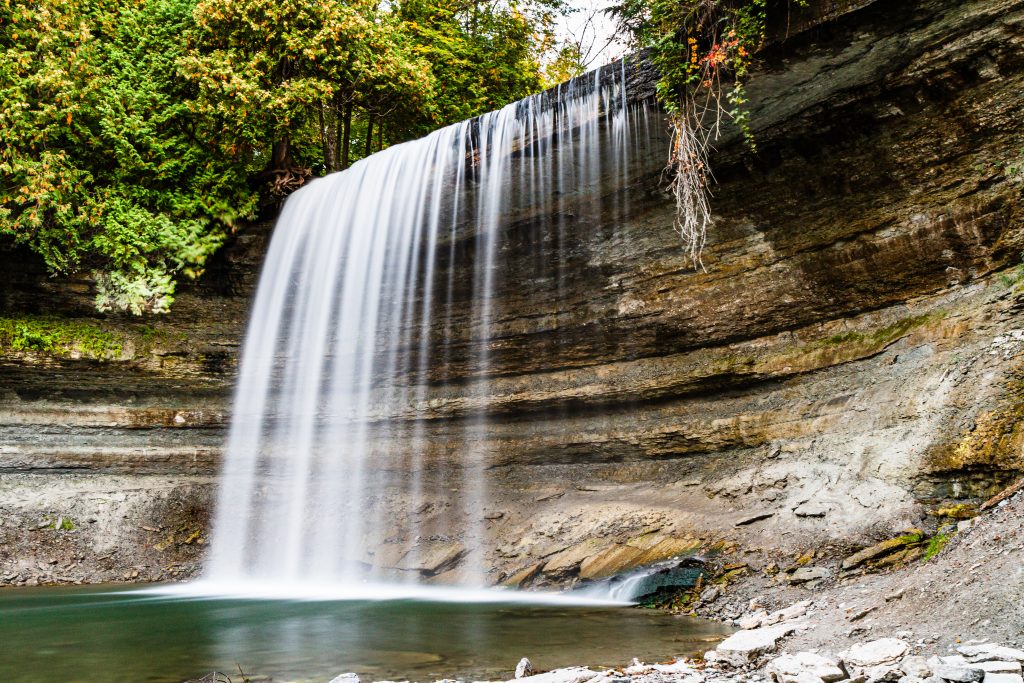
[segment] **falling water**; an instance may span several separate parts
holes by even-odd
[[[430,467],[422,416],[428,392],[453,338],[469,339],[468,384],[460,388],[470,405],[485,406],[490,392],[487,379],[496,327],[494,296],[503,226],[526,209],[557,217],[557,249],[565,247],[566,197],[598,184],[602,173],[627,173],[630,120],[637,117],[627,100],[625,67],[620,63],[474,119],[385,150],[297,191],[285,204],[267,255],[245,343],[216,515],[207,578],[222,582],[298,582],[417,581],[428,552],[427,538],[457,539],[451,552],[461,556],[461,582],[485,584],[487,542],[483,511],[487,503],[487,412],[481,408],[451,430],[463,430],[457,469],[441,474],[451,498],[444,528],[423,528],[422,511],[427,505],[424,474]],[[471,284],[456,281],[457,260],[472,258],[471,304],[461,305],[454,292]],[[612,140],[612,155],[602,151],[599,135]]]

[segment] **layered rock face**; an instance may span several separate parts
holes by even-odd
[[[584,580],[718,542],[790,554],[827,544],[851,544],[920,522],[932,501],[992,494],[1024,472],[1024,268],[1024,128],[1024,1],[877,0],[773,42],[749,85],[757,153],[728,136],[713,157],[715,216],[701,270],[688,264],[672,227],[673,210],[660,181],[669,138],[656,108],[634,120],[629,174],[568,192],[557,217],[521,210],[509,215],[500,238],[490,337],[484,337],[472,313],[473,240],[467,229],[438,280],[455,284],[450,302],[438,303],[430,343],[437,361],[426,377],[400,376],[385,382],[427,383],[423,404],[382,408],[404,438],[379,443],[374,462],[382,469],[402,470],[409,448],[429,454],[423,478],[432,501],[415,512],[431,566],[405,567],[394,553],[370,550],[368,560],[446,580],[458,579],[461,537],[441,523],[461,492],[449,490],[447,474],[471,452],[487,459],[489,579],[523,585]],[[1,579],[157,577],[193,572],[201,549],[242,327],[267,226],[257,226],[226,249],[205,279],[181,295],[169,319],[154,322],[92,321],[121,340],[102,361],[6,348],[0,414]],[[80,321],[88,314],[88,283],[45,283],[15,255],[3,275],[5,316],[47,311]],[[633,95],[640,102],[651,94],[651,69],[635,64]],[[405,546],[411,520],[398,513],[388,543]],[[486,430],[466,429],[486,415]]]

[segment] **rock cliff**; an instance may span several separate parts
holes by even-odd
[[[842,9],[776,36],[749,85],[757,153],[727,135],[714,156],[716,218],[704,257],[706,272],[689,267],[672,228],[672,207],[660,187],[667,136],[656,108],[635,124],[630,173],[569,194],[572,209],[555,218],[517,211],[503,225],[487,368],[476,367],[481,336],[468,311],[469,287],[456,287],[447,328],[431,335],[443,359],[427,377],[391,377],[395,383],[426,382],[426,401],[380,417],[420,425],[412,439],[379,445],[378,466],[399,469],[406,449],[423,448],[435,501],[421,510],[427,530],[459,493],[447,490],[444,473],[467,451],[465,422],[484,411],[490,417],[485,439],[473,449],[487,454],[491,580],[522,585],[569,582],[603,575],[693,548],[723,547],[797,554],[810,547],[854,545],[921,522],[933,503],[992,495],[1024,471],[1024,266],[1024,127],[1024,1],[879,0]],[[239,233],[201,280],[183,291],[171,316],[154,322],[92,317],[88,282],[48,281],[23,253],[2,252],[0,303],[8,333],[0,358],[0,577],[3,581],[153,579],[192,573],[202,550],[240,336],[269,225]],[[472,282],[472,239],[463,235],[455,248],[454,283]],[[633,97],[649,100],[653,75],[633,60]],[[459,537],[433,537],[434,557],[456,557]],[[459,569],[442,564],[404,569],[453,580]],[[610,214],[592,211],[593,192],[618,208]],[[472,387],[482,372],[490,378],[485,396]],[[408,520],[397,518],[393,538],[401,539]]]

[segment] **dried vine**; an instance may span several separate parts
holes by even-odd
[[[707,240],[707,232],[713,221],[711,186],[714,180],[709,163],[709,155],[726,119],[738,127],[752,149],[754,142],[749,125],[744,83],[753,55],[762,45],[765,34],[766,0],[624,0],[611,10],[617,17],[621,28],[632,34],[636,45],[651,47],[651,57],[660,74],[657,90],[659,99],[669,114],[672,139],[664,177],[676,207],[674,224],[693,267],[703,269],[702,253]]]

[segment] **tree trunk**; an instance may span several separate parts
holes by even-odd
[[[343,116],[342,127],[341,160],[341,169],[349,168],[351,135],[352,103],[349,101],[345,103]]]
[[[368,113],[367,116],[367,122],[365,146],[364,157],[369,156],[372,152],[373,128],[373,115]]]
[[[292,164],[290,140],[282,140],[274,143],[272,149],[272,154],[270,166],[271,170],[287,170]]]
[[[332,124],[330,106],[326,103],[320,103],[319,120],[324,163],[326,172],[330,173],[338,169],[337,160],[337,136],[335,127]]]

